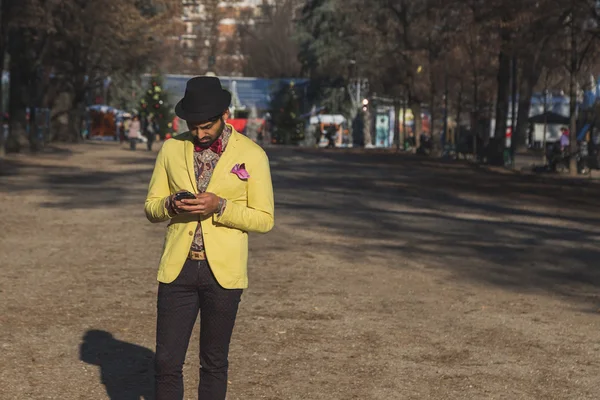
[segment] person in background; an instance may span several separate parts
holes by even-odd
[[[314,137],[316,142],[315,143],[315,147],[319,147],[320,142],[323,135],[321,124],[319,124],[314,126]]]
[[[329,125],[326,131],[326,137],[328,141],[327,148],[335,148],[335,141],[337,134],[337,125]]]
[[[152,151],[152,146],[156,136],[157,132],[157,124],[152,114],[151,114],[147,116],[146,121],[144,133],[147,139],[147,149],[148,151]]]
[[[570,133],[568,129],[569,128],[563,127],[562,126],[561,131],[560,146],[562,151],[568,150],[570,143]]]
[[[137,115],[135,116],[134,116],[129,126],[128,134],[128,138],[130,142],[130,150],[134,151],[135,149],[136,151],[136,144],[140,137],[140,132],[141,128],[139,119]]]

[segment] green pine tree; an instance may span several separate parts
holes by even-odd
[[[140,115],[142,119],[144,119],[149,116],[158,124],[158,133],[163,140],[168,133],[173,137],[176,133],[173,129],[172,123],[174,116],[172,107],[169,102],[167,93],[163,87],[163,78],[160,74],[154,76],[150,77],[148,88],[140,102]]]
[[[283,87],[276,95],[271,105],[271,111],[275,128],[274,137],[278,144],[297,144],[304,139],[304,132],[303,123],[300,119],[301,110],[299,97],[296,91],[293,81],[289,86]]]

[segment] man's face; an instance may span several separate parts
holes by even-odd
[[[225,127],[225,120],[227,113],[226,113],[213,120],[202,122],[186,121],[189,131],[195,136],[202,147],[210,147],[221,135]]]

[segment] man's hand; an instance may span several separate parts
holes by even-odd
[[[199,214],[203,216],[207,216],[213,214],[219,210],[219,197],[212,193],[203,193],[199,194],[196,194],[196,199],[184,199],[181,201],[175,201],[175,205],[176,209],[180,212],[184,212],[194,214]]]

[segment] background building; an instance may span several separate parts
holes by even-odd
[[[181,19],[185,31],[180,35],[179,42],[183,55],[183,65],[177,68],[179,73],[200,74],[212,72],[218,75],[235,76],[242,76],[243,70],[244,53],[242,47],[242,39],[244,34],[250,28],[264,21],[269,10],[273,5],[273,0],[244,0],[240,1],[232,0],[227,1],[209,0],[182,0],[182,12]]]

